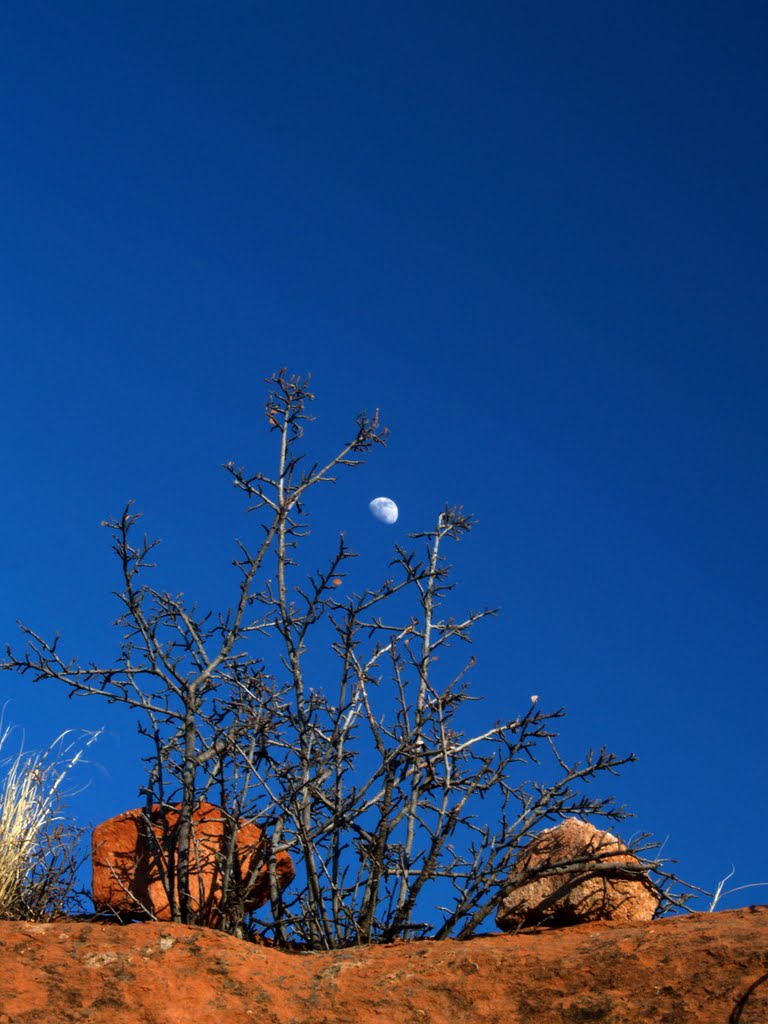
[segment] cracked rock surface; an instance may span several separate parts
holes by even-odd
[[[764,1024],[768,1021],[768,906],[707,914],[693,914],[651,922],[612,922],[481,937],[468,941],[417,942],[322,953],[288,953],[244,942],[211,930],[161,923],[119,924],[64,921],[45,924],[0,921],[0,1024],[168,1024],[220,1020],[233,1024],[356,1024],[497,1022],[507,1024]]]

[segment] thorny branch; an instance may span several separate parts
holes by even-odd
[[[472,629],[495,611],[488,608],[453,619],[445,610],[453,585],[443,548],[469,534],[474,521],[459,508],[444,508],[433,529],[410,537],[422,553],[397,544],[389,577],[373,589],[352,590],[350,561],[354,558],[343,535],[323,568],[302,576],[298,554],[309,529],[306,494],[360,462],[387,438],[378,416],[359,415],[350,439],[327,459],[309,463],[300,448],[310,416],[310,382],[281,371],[270,379],[265,413],[278,448],[272,472],[249,472],[231,462],[225,468],[258,524],[258,543],[238,540],[234,603],[215,615],[144,581],[158,543],[136,535],[139,516],[128,503],[120,517],[106,521],[122,575],[119,656],[108,666],[63,659],[57,635],[51,643],[23,625],[26,647],[19,656],[9,648],[2,668],[67,686],[70,696],[96,696],[134,711],[150,749],[146,761],[145,819],[161,823],[154,859],[176,921],[197,923],[200,901],[191,890],[195,849],[194,812],[202,800],[217,800],[227,826],[220,857],[222,927],[237,934],[264,929],[279,943],[326,948],[426,934],[468,936],[477,930],[518,878],[512,870],[520,848],[541,827],[566,815],[620,820],[625,813],[609,799],[584,795],[581,786],[634,760],[601,751],[573,764],[559,756],[554,726],[564,712],[541,710],[534,701],[523,714],[467,734],[461,719],[468,709],[474,659],[460,660],[456,647],[471,642]],[[269,896],[266,917],[249,914],[246,881],[240,878],[235,835],[240,821],[254,818],[264,827]],[[294,888],[283,893],[278,883],[277,857],[288,850],[299,870]],[[427,922],[431,884],[451,898],[437,927]],[[525,778],[538,768],[542,750],[550,758],[541,782]]]

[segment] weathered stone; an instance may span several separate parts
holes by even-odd
[[[61,920],[46,924],[0,920],[0,1024],[185,1024],[220,1020],[229,1024],[388,1024],[399,1021],[414,1024],[636,1024],[767,1024],[768,986],[765,957],[768,946],[768,908],[754,908],[687,915],[650,922],[602,923],[516,935],[482,935],[470,941],[417,941],[304,955],[285,953],[215,931],[167,923],[113,924]]]
[[[108,820],[96,827],[92,836],[93,901],[97,911],[114,913],[140,920],[153,919],[167,921],[171,919],[168,896],[155,859],[151,854],[143,822],[143,809],[133,809]],[[190,880],[193,905],[204,924],[215,928],[219,921],[218,906],[221,893],[220,867],[226,832],[225,817],[221,809],[203,802],[194,812]],[[246,880],[253,876],[253,881],[244,896],[245,910],[254,910],[269,900],[269,881],[263,833],[257,825],[243,822],[237,831],[236,844],[240,878]],[[295,873],[290,856],[283,851],[275,858],[278,882],[282,889],[293,880]],[[151,810],[157,820],[151,826],[159,841],[162,833],[158,806]],[[171,809],[166,815],[167,828],[173,829],[178,823],[178,814]]]
[[[551,868],[579,858],[590,858],[592,863],[525,881],[510,891],[501,903],[496,916],[497,927],[507,931],[528,925],[544,924],[558,926],[597,921],[651,921],[660,901],[659,892],[645,873],[629,878],[622,876],[621,865],[637,866],[641,864],[614,835],[571,817],[553,828],[543,831],[525,848],[515,865],[513,874],[539,869]],[[594,871],[595,862],[603,869],[608,865],[617,865],[613,872]]]

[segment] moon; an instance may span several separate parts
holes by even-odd
[[[386,525],[392,525],[397,521],[399,512],[397,506],[393,500],[387,497],[378,497],[369,502],[369,508],[374,517]]]

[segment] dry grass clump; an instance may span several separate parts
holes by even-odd
[[[62,784],[98,734],[88,736],[80,747],[64,733],[43,753],[19,753],[7,761],[4,778],[0,785],[0,919],[45,921],[77,908],[76,878],[80,862],[78,850],[83,831],[64,815]],[[11,730],[7,728],[0,734],[0,751],[6,742]]]

